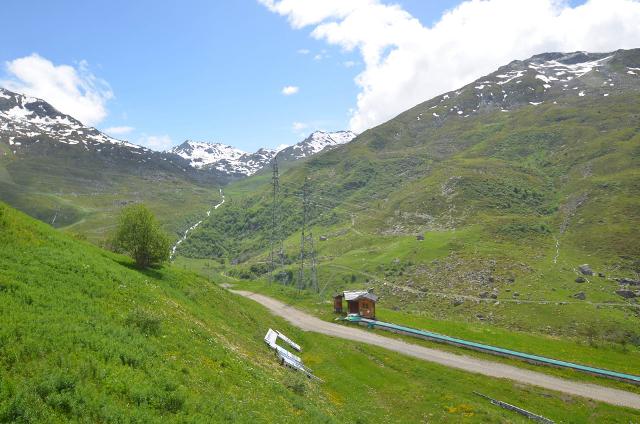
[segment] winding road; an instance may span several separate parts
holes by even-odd
[[[504,364],[439,350],[409,343],[401,340],[382,336],[373,332],[331,323],[310,315],[284,303],[264,295],[245,291],[229,290],[234,293],[251,299],[263,305],[274,314],[283,318],[300,329],[381,347],[423,360],[470,372],[497,378],[503,378],[552,390],[575,396],[587,398],[606,403],[640,410],[640,395],[622,390],[586,383],[568,380]]]

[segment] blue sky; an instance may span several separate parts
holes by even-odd
[[[86,60],[89,73],[109,84],[113,97],[103,101],[108,114],[95,125],[99,128],[132,127],[131,131],[119,137],[145,144],[149,137],[163,137],[175,144],[190,139],[222,142],[247,150],[298,142],[302,134],[318,129],[339,130],[355,126],[350,120],[355,109],[374,117],[362,124],[365,128],[402,111],[403,107],[428,99],[420,97],[390,103],[389,110],[368,112],[366,100],[359,104],[356,96],[364,91],[374,92],[385,86],[385,80],[356,84],[353,78],[366,71],[384,70],[382,63],[366,63],[359,47],[346,52],[348,40],[330,41],[326,38],[309,36],[317,23],[298,29],[287,23],[297,11],[277,13],[255,0],[233,1],[190,0],[177,2],[108,0],[90,1],[3,0],[0,60],[0,80],[13,77],[7,69],[9,62],[35,53],[56,65],[70,65],[79,69]],[[440,20],[443,12],[456,6],[460,1],[404,0],[395,3],[427,29]],[[431,95],[476,75],[467,72],[441,86],[426,87],[423,96]],[[477,69],[491,69],[520,51],[507,50]],[[371,33],[357,35],[364,47],[376,32],[374,26]],[[281,89],[289,85],[299,87],[297,94],[284,96]],[[403,41],[391,42],[380,50],[385,54]],[[418,69],[437,71],[437,64],[430,63]],[[568,9],[583,2],[573,1],[564,3]],[[533,46],[521,54],[528,54],[542,47]],[[383,7],[391,2],[381,1]]]
[[[358,90],[353,81],[362,64],[347,68],[342,62],[361,62],[357,55],[312,39],[307,29],[292,30],[284,20],[253,0],[237,1],[186,1],[174,2],[113,0],[105,1],[3,1],[0,60],[4,62],[36,53],[56,64],[73,64],[86,59],[93,74],[109,82],[115,97],[107,103],[109,114],[97,127],[132,126],[136,130],[123,136],[134,141],[143,135],[169,135],[176,144],[188,138],[221,142],[250,150],[263,146],[273,146],[298,142],[301,133],[316,129],[337,130],[346,129],[349,119],[348,110],[353,107]],[[403,2],[417,14],[427,20],[436,19],[444,6],[455,2],[437,2],[439,7],[427,6],[421,1]],[[284,97],[280,92],[286,84],[300,87],[299,94]],[[309,127],[299,131],[292,130],[293,122],[308,123]],[[303,49],[311,50],[306,56],[297,52]],[[329,57],[314,61],[317,54]]]

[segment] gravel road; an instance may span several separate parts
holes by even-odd
[[[624,407],[640,409],[640,395],[617,389],[605,387],[593,384],[568,380],[533,371],[523,369],[513,366],[457,354],[408,343],[401,340],[382,336],[371,331],[330,323],[308,314],[277,300],[263,295],[245,291],[230,290],[236,294],[250,298],[266,307],[273,313],[281,317],[302,330],[314,332],[377,346],[427,361],[466,371],[498,378],[503,378],[552,390]]]

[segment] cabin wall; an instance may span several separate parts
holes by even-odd
[[[368,299],[359,299],[358,302],[359,313],[362,317],[371,319],[375,319],[375,302]]]
[[[338,296],[334,297],[334,312],[337,313],[342,313],[343,311],[343,297],[341,296]]]

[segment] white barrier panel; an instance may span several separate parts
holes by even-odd
[[[275,330],[269,329],[264,338],[265,343],[272,349],[276,351],[277,356],[281,360],[283,364],[300,371],[306,374],[310,378],[322,381],[322,380],[312,374],[312,371],[303,364],[302,359],[277,344],[277,339],[279,338],[297,351],[301,351],[301,347],[283,334]]]
[[[290,339],[278,331],[276,330],[275,332],[277,333],[278,337],[295,349],[295,350],[300,351],[301,351],[301,347]]]

